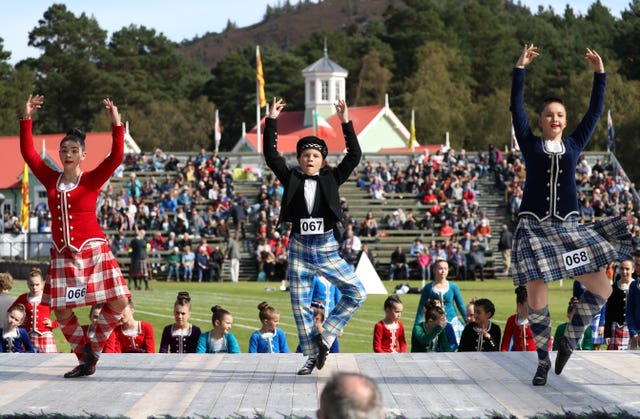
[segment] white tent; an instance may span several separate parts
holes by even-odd
[[[387,295],[388,293],[380,278],[370,260],[365,252],[363,251],[355,271],[357,276],[365,287],[367,294],[378,294]]]

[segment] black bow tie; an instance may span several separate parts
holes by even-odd
[[[308,175],[304,173],[301,173],[302,179],[304,180],[308,179],[315,180],[317,181],[319,177],[319,174],[313,175]]]

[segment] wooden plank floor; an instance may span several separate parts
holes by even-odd
[[[253,416],[257,411],[273,418],[291,415],[315,417],[318,396],[328,378],[336,371],[357,371],[373,377],[381,389],[384,403],[389,412],[413,418],[447,415],[463,418],[484,416],[492,412],[523,417],[546,412],[581,412],[597,409],[612,412],[622,409],[640,416],[640,352],[618,352],[595,351],[575,353],[560,377],[550,372],[547,386],[534,388],[530,383],[535,367],[535,353],[371,354],[331,354],[324,369],[309,376],[294,375],[305,359],[300,354],[180,355],[156,354],[102,355],[96,375],[73,380],[64,380],[61,375],[76,364],[72,354],[0,354],[0,414],[23,413],[59,413],[73,415],[95,414],[141,418],[161,415],[222,418],[237,414]]]

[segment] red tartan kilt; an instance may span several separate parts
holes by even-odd
[[[49,268],[49,278],[45,286],[42,300],[43,304],[49,304],[52,310],[85,306],[89,306],[114,300],[124,297],[129,299],[130,293],[118,264],[105,241],[93,241],[88,243],[78,252],[73,252],[66,249],[59,253],[54,247],[51,251],[51,262]],[[68,301],[67,293],[70,288],[82,288],[86,286],[86,292],[82,298],[77,301]]]
[[[53,333],[47,332],[43,334],[31,333],[30,337],[34,346],[37,348],[39,353],[58,353]]]
[[[629,330],[626,324],[621,326],[617,322],[613,322],[611,328],[611,337],[610,343],[607,348],[609,350],[625,350],[629,349],[630,341]]]

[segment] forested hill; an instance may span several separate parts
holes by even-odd
[[[567,134],[576,127],[587,107],[593,78],[584,57],[586,47],[596,49],[603,58],[608,77],[604,113],[588,149],[604,151],[607,137],[606,111],[610,109],[616,133],[616,154],[634,178],[640,175],[640,146],[640,0],[633,0],[617,19],[601,1],[594,1],[585,15],[576,15],[570,7],[560,11],[541,9],[532,11],[506,0],[326,0],[319,3],[292,0],[277,8],[267,8],[263,21],[247,28],[235,28],[231,21],[223,34],[212,34],[178,45],[150,28],[131,25],[109,35],[92,16],[72,14],[64,4],[53,4],[30,33],[30,44],[42,51],[39,57],[11,66],[0,41],[0,135],[17,134],[16,118],[29,92],[42,92],[48,100],[36,119],[34,128],[41,133],[62,132],[75,125],[89,130],[109,130],[109,124],[99,100],[105,96],[113,97],[131,126],[132,135],[144,149],[190,150],[212,146],[214,112],[218,109],[223,130],[221,150],[229,150],[240,137],[243,122],[250,129],[255,122],[256,45],[261,45],[266,95],[286,98],[288,111],[304,109],[304,83],[301,70],[322,57],[325,39],[330,58],[349,71],[346,96],[350,106],[381,105],[387,93],[393,110],[408,127],[412,108],[415,112],[417,140],[421,143],[442,143],[448,131],[453,148],[484,151],[490,142],[502,147],[510,143],[511,124],[509,109],[510,74],[524,43],[535,42],[541,55],[527,69],[525,104],[535,130],[536,108],[545,96],[563,97],[568,115]]]
[[[239,29],[231,20],[222,33],[209,33],[197,38],[181,43],[178,48],[182,53],[203,63],[208,68],[214,68],[218,61],[229,51],[248,45],[264,45],[275,46],[281,50],[288,51],[300,45],[307,40],[313,32],[338,30],[359,31],[366,30],[367,23],[373,20],[382,21],[385,13],[404,6],[404,0],[325,0],[317,3],[306,0],[298,2],[286,0],[281,7],[267,6],[262,22]]]

